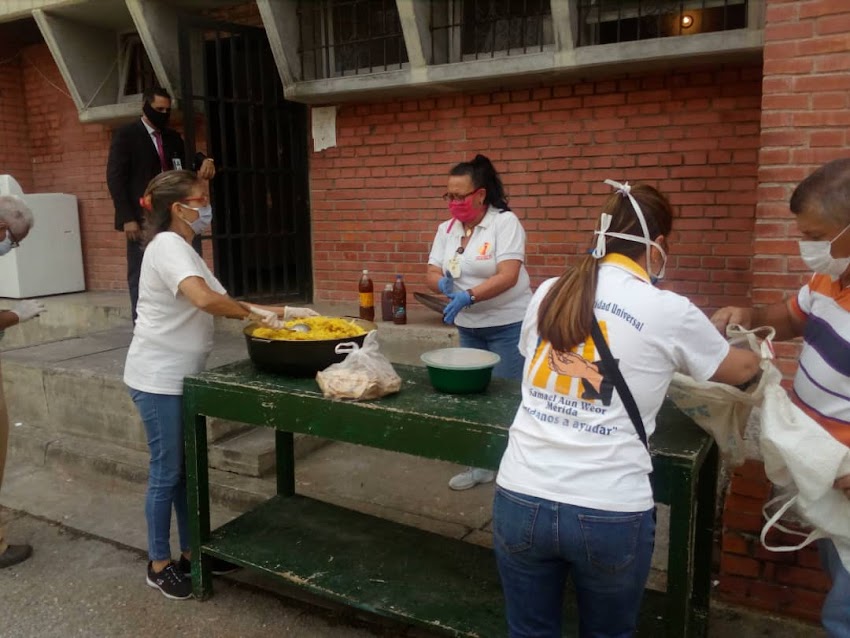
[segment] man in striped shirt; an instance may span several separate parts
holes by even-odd
[[[800,242],[800,253],[805,265],[815,273],[794,298],[774,305],[751,309],[730,307],[719,310],[711,319],[723,333],[728,323],[737,323],[746,327],[769,325],[775,327],[777,341],[803,336],[803,346],[793,387],[792,397],[797,406],[826,429],[832,436],[850,447],[850,158],[832,161],[818,169],[798,185],[791,197],[790,208],[795,215],[798,228],[803,238]],[[834,583],[822,610],[822,622],[831,638],[850,638],[850,574],[839,558],[835,545],[831,540],[825,539],[820,542],[822,560]],[[838,477],[833,486],[850,498],[850,475]]]

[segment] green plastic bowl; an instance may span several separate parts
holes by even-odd
[[[435,389],[442,392],[457,394],[479,393],[485,391],[490,382],[493,368],[500,362],[500,355],[485,350],[470,348],[455,347],[430,351],[421,355],[421,359],[427,367],[430,381]]]

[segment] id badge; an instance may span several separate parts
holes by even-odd
[[[459,278],[461,274],[461,268],[460,259],[458,255],[454,255],[447,263],[447,269],[450,275],[454,278]]]
[[[174,157],[172,160],[173,169],[176,170],[182,170],[182,160],[179,158]]]

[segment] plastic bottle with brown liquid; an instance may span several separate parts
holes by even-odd
[[[374,299],[374,290],[373,283],[368,274],[368,270],[364,269],[358,285],[359,295],[359,318],[369,321],[374,321],[375,316]]]
[[[406,288],[401,274],[398,274],[392,290],[392,298],[393,320],[394,324],[406,324]]]
[[[388,322],[393,321],[393,285],[388,283],[382,292],[381,299],[382,321]]]

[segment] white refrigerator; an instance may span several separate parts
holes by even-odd
[[[14,194],[20,197],[33,213],[34,225],[29,234],[19,247],[0,258],[0,297],[17,299],[83,291],[85,287],[77,199],[73,195],[57,193],[24,194],[16,181],[10,176],[0,176],[0,195]]]

